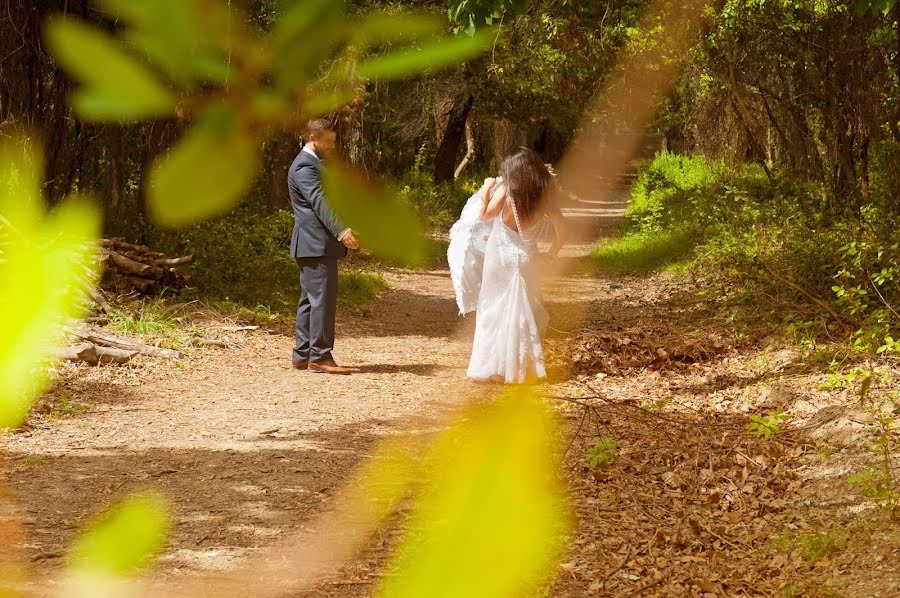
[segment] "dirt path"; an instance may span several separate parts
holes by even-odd
[[[473,322],[458,318],[447,269],[387,272],[391,290],[365,308],[340,315],[336,358],[357,370],[351,377],[333,377],[295,371],[290,366],[291,330],[263,330],[229,333],[232,348],[193,350],[178,364],[149,359],[121,368],[64,367],[57,384],[38,406],[27,428],[4,441],[11,458],[9,481],[23,507],[31,553],[39,571],[57,568],[68,544],[102,504],[141,488],[156,489],[171,499],[177,518],[170,547],[161,560],[162,569],[172,572],[227,569],[249,552],[297,529],[318,511],[378,437],[393,432],[411,415],[437,414],[464,401],[476,388],[464,382]],[[567,248],[568,259],[585,255],[598,227],[611,225],[622,214],[623,204],[582,203],[566,210],[579,227],[580,243]],[[549,283],[550,309],[572,313],[604,283],[592,278],[574,276]],[[214,332],[222,323],[203,323]]]
[[[817,391],[825,375],[806,367],[796,350],[756,338],[717,318],[715,301],[698,297],[691,284],[665,277],[609,279],[573,266],[571,274],[549,281],[544,293],[554,326],[548,344],[554,361],[576,364],[573,378],[548,386],[575,438],[565,464],[579,516],[579,527],[551,596],[897,595],[900,590],[900,541],[879,512],[846,482],[847,474],[863,468],[872,432],[847,411],[849,390]],[[321,376],[290,369],[290,328],[229,333],[232,348],[191,350],[182,362],[147,360],[123,368],[64,367],[57,385],[42,401],[25,430],[3,439],[11,458],[6,476],[23,511],[31,557],[37,574],[58,570],[66,547],[102,505],[135,490],[154,489],[170,498],[176,518],[171,543],[157,566],[164,576],[232,568],[253,552],[305,526],[333,500],[334,493],[379,437],[396,432],[413,416],[440,415],[471,398],[479,388],[464,382],[473,322],[458,319],[446,270],[387,272],[392,289],[371,304],[339,316],[337,359],[358,369],[350,378]],[[369,595],[395,532],[389,529],[374,540],[373,547],[316,592],[324,596]],[[578,266],[599,234],[619,222],[623,201],[575,203],[566,210],[578,227],[576,241],[562,257]],[[784,408],[795,431],[770,442],[747,433],[748,415]],[[589,471],[584,452],[602,438],[614,438],[618,454],[609,469]],[[220,335],[223,322],[196,323]]]

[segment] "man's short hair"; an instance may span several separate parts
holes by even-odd
[[[306,129],[306,136],[307,140],[312,139],[317,139],[321,137],[324,132],[333,130],[330,122],[324,118],[318,118],[308,121]]]

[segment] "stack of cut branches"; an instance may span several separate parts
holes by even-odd
[[[104,266],[105,270],[102,287],[119,295],[145,295],[157,293],[164,287],[180,288],[186,286],[190,280],[188,275],[177,269],[194,261],[194,255],[170,258],[143,245],[131,244],[120,238],[101,239],[100,261]]]

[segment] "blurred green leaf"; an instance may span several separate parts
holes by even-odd
[[[367,15],[353,26],[352,43],[363,47],[375,44],[414,40],[426,37],[440,33],[442,28],[441,21],[428,14],[401,14],[382,12],[374,12]]]
[[[427,246],[423,231],[412,211],[400,202],[390,189],[377,186],[364,179],[358,174],[332,163],[323,171],[323,182],[327,196],[332,207],[341,219],[356,232],[362,245],[383,258],[408,265],[416,265],[423,262],[427,254]]]
[[[57,16],[47,20],[46,35],[54,57],[64,69],[84,86],[73,96],[73,104],[83,118],[94,120],[136,120],[167,115],[175,109],[175,99],[171,92],[154,77],[143,65],[124,51],[115,39],[100,30],[68,17]]]
[[[243,20],[239,14],[233,14],[229,19],[229,11],[237,13],[236,9],[218,2],[199,2],[195,0],[145,0],[141,3],[130,0],[99,0],[104,9],[126,21],[131,27],[124,32],[123,37],[135,48],[142,52],[174,82],[181,86],[188,86],[195,78],[205,82],[224,82],[228,76],[227,52],[230,42],[230,35],[242,27]]]
[[[279,88],[288,91],[300,91],[311,80],[315,79],[320,72],[323,64],[327,64],[329,58],[333,58],[341,44],[345,43],[351,31],[349,23],[343,20],[337,20],[318,24],[314,29],[308,31],[301,43],[288,44],[278,49],[272,65],[272,71]]]
[[[99,517],[85,534],[77,540],[71,551],[70,569],[77,574],[121,577],[134,573],[149,564],[152,558],[164,548],[169,527],[169,507],[162,498],[155,495],[137,495],[128,498]]]
[[[353,86],[349,86],[345,84],[345,87],[327,91],[324,90],[318,91],[314,87],[310,88],[310,95],[303,105],[303,116],[306,118],[313,118],[327,114],[347,105],[355,99],[357,95],[357,89]]]
[[[0,337],[0,428],[17,426],[23,421],[33,401],[49,384],[48,366],[54,345],[61,341],[61,329],[68,319],[80,317],[84,311],[78,299],[81,287],[96,280],[92,258],[93,242],[99,232],[99,214],[87,200],[68,198],[50,216],[44,217],[38,177],[40,161],[34,152],[7,141],[0,149],[0,290],[0,329],[3,333]]]
[[[854,8],[855,14],[860,17],[863,16],[869,12],[879,12],[884,15],[887,15],[893,8],[897,4],[897,0],[858,0]]]
[[[458,37],[431,43],[420,48],[405,49],[377,57],[360,64],[358,72],[360,76],[373,79],[391,79],[402,78],[428,70],[435,70],[474,58],[483,52],[488,46],[493,37],[490,31],[478,32],[471,37]]]
[[[151,174],[148,195],[149,209],[156,223],[168,227],[185,226],[226,212],[232,208],[255,181],[260,164],[257,140],[240,128],[235,115],[225,110],[218,110],[209,113],[195,125],[181,142],[155,165]]]
[[[558,451],[553,449],[561,431],[545,407],[540,404],[528,388],[511,389],[496,403],[470,408],[435,444],[428,454],[408,531],[392,564],[392,575],[384,579],[378,595],[394,598],[430,596],[478,598],[539,595],[540,586],[550,580],[563,549],[571,512],[557,477]]]
[[[276,52],[283,52],[286,48],[298,44],[304,46],[307,52],[315,52],[317,48],[309,46],[307,37],[311,29],[317,28],[326,23],[333,22],[340,19],[344,14],[343,3],[332,0],[294,0],[279,18],[272,34],[272,39]]]

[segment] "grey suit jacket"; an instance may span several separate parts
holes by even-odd
[[[319,159],[305,151],[301,151],[291,165],[288,175],[288,186],[294,217],[294,224],[290,246],[291,254],[294,258],[307,257],[344,257],[347,253],[347,249],[336,237],[346,228],[330,207],[323,191],[321,183],[321,172],[325,164]]]

